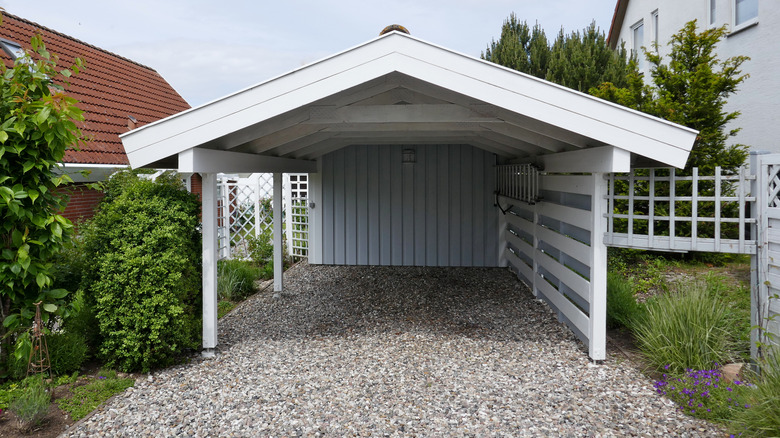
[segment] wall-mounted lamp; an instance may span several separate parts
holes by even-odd
[[[413,149],[404,149],[402,152],[402,163],[406,164],[409,163],[415,163],[416,161],[415,150]]]

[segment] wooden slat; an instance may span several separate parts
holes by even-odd
[[[670,243],[669,236],[655,236],[655,248],[649,248],[648,236],[634,235],[630,240],[628,235],[624,233],[613,233],[609,236],[605,236],[604,241],[608,246],[641,249],[659,249],[682,252],[693,251],[739,253],[740,249],[739,241],[736,239],[721,239],[719,246],[716,247],[713,238],[698,238],[694,246],[692,237],[675,237]],[[756,245],[754,241],[746,241],[744,248],[745,254],[751,254],[755,253]]]
[[[507,241],[512,244],[512,245],[516,250],[521,252],[531,260],[533,259],[535,252],[532,244],[530,244],[522,239],[515,235],[510,233],[507,237]]]
[[[540,278],[536,283],[536,290],[541,293],[555,306],[557,310],[564,314],[580,332],[586,335],[589,333],[588,328],[588,316],[575,306],[564,296],[547,282]]]
[[[589,267],[591,263],[591,250],[590,246],[576,240],[572,239],[554,231],[544,227],[536,226],[535,229],[538,237],[554,247],[559,249],[563,252],[579,261]]]
[[[546,190],[587,195],[592,195],[592,189],[589,178],[586,176],[572,175],[540,175],[539,180],[541,189]]]
[[[506,251],[508,259],[512,260],[512,265],[516,268],[518,272],[526,278],[530,282],[532,282],[534,275],[533,270],[527,265],[517,256],[507,249]]]
[[[537,204],[539,214],[549,217],[553,219],[562,221],[589,231],[590,225],[590,212],[586,210],[582,210],[553,203],[544,202]]]
[[[580,276],[570,269],[540,250],[536,250],[536,259],[537,263],[553,275],[560,281],[565,284],[584,300],[585,302],[589,302],[589,281]]]

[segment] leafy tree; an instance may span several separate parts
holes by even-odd
[[[622,47],[615,52],[608,47],[605,35],[596,28],[595,22],[580,32],[565,34],[562,29],[551,46],[545,33],[538,23],[531,28],[525,21],[520,22],[514,13],[504,22],[499,40],[493,41],[482,55],[483,59],[553,82],[584,92],[604,82],[609,82],[623,86],[627,85],[626,79],[629,72],[627,51]]]
[[[721,61],[715,51],[719,42],[726,34],[726,27],[697,31],[697,25],[695,20],[688,23],[671,38],[669,60],[667,65],[657,49],[645,54],[650,66],[650,84],[645,84],[633,63],[627,86],[619,86],[612,83],[606,83],[590,91],[594,95],[654,115],[699,131],[686,167],[688,171],[693,167],[698,167],[703,174],[712,174],[716,166],[721,166],[725,171],[734,172],[744,163],[747,156],[747,146],[739,144],[726,145],[728,138],[736,135],[740,128],[727,129],[727,125],[739,116],[739,111],[726,112],[724,108],[728,98],[747,77],[740,70],[741,65],[750,58],[737,56]]]
[[[62,209],[64,200],[54,190],[71,179],[56,172],[67,147],[76,145],[81,136],[74,121],[84,120],[75,100],[64,93],[64,86],[72,73],[78,73],[82,65],[78,58],[69,70],[57,70],[58,58],[47,51],[40,37],[36,36],[31,39],[33,55],[27,54],[17,59],[12,67],[0,66],[0,246],[0,318],[3,323],[0,329],[2,340],[0,362],[5,362],[11,346],[17,340],[25,341],[27,334],[19,335],[22,329],[31,326],[35,308],[33,303],[43,301],[43,321],[48,321],[50,314],[64,313],[63,305],[67,291],[52,288],[52,265],[50,260],[69,238],[72,226],[69,220],[58,214]],[[22,356],[23,346],[29,346],[29,342],[17,342],[17,355]]]

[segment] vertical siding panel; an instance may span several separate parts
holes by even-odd
[[[379,165],[380,184],[379,191],[380,201],[379,199],[380,210],[379,223],[380,227],[379,231],[379,237],[380,265],[392,265],[392,259],[392,186],[390,162],[392,152],[390,146],[378,146],[380,160]]]
[[[498,231],[499,216],[500,212],[493,204],[493,194],[496,189],[495,182],[495,155],[484,151],[485,159],[484,165],[485,173],[484,181],[486,189],[485,193],[490,194],[484,201],[484,207],[483,209],[486,213],[485,231],[486,235],[485,256],[485,264],[488,266],[499,266],[498,245],[499,229]]]
[[[357,248],[357,265],[368,265],[368,252],[369,248],[368,235],[368,209],[369,205],[368,190],[368,170],[367,155],[369,146],[352,147],[356,149],[356,172],[357,176],[356,181],[357,239],[356,244]]]
[[[344,154],[344,148],[335,152],[333,156],[334,182],[333,192],[334,202],[334,231],[333,235],[334,243],[334,263],[342,265],[346,263],[346,254],[345,245],[346,241],[345,224],[345,172],[339,170],[344,168],[345,163]]]
[[[414,193],[414,233],[413,237],[414,243],[414,266],[425,266],[426,262],[426,197],[427,193],[426,186],[426,174],[427,152],[428,146],[422,145],[416,147],[416,162],[413,166],[414,170],[414,183],[413,187]]]
[[[392,218],[391,241],[391,264],[399,266],[403,264],[403,172],[401,160],[401,148],[397,146],[392,146],[389,162],[391,169],[391,212]]]
[[[473,186],[474,188],[471,208],[473,221],[472,234],[472,242],[473,266],[485,266],[485,249],[487,236],[485,232],[485,216],[491,212],[484,208],[484,200],[488,193],[485,185],[484,174],[485,151],[478,149],[473,149]]]
[[[356,154],[357,146],[345,147],[345,209],[346,225],[345,229],[346,241],[346,264],[351,265],[356,264],[357,260],[357,177],[356,169],[357,165]]]
[[[380,215],[379,209],[380,203],[380,190],[379,186],[380,176],[380,169],[381,163],[379,159],[379,146],[369,146],[367,154],[368,182],[367,188],[368,204],[368,264],[372,265],[376,265],[380,264]]]
[[[438,187],[438,201],[437,206],[438,230],[437,241],[438,245],[437,254],[438,266],[449,266],[449,248],[450,244],[449,231],[449,201],[450,197],[449,184],[450,173],[449,170],[449,146],[445,145],[437,145],[438,157],[438,177],[437,181]]]
[[[425,235],[426,257],[425,264],[428,266],[436,266],[438,263],[438,244],[437,240],[438,226],[440,219],[437,213],[438,202],[437,195],[438,185],[437,176],[437,172],[439,157],[439,147],[435,146],[427,146],[426,151],[426,161],[425,165],[426,177],[426,183],[425,187],[426,197],[425,220]]]
[[[461,216],[461,200],[462,194],[460,189],[461,187],[459,177],[461,173],[460,146],[450,146],[449,150],[450,154],[449,158],[450,168],[450,179],[449,190],[450,188],[449,223],[450,254],[449,263],[450,266],[461,266],[461,260],[460,256],[461,246],[460,234]]]
[[[473,178],[473,154],[477,149],[469,145],[463,145],[459,147],[461,154],[461,169],[462,174],[460,179],[461,183],[461,222],[460,227],[461,249],[461,266],[473,266],[472,257],[474,249],[473,240],[473,216],[472,209],[473,191],[480,189],[475,186]]]
[[[403,248],[403,266],[409,266],[414,265],[414,252],[415,248],[414,233],[414,169],[416,164],[402,164],[402,170],[403,180],[402,184],[403,196],[403,214],[403,238],[402,242]],[[411,146],[400,146],[401,151]],[[413,145],[411,149],[416,149]]]
[[[321,203],[323,224],[322,227],[322,240],[323,244],[322,253],[322,264],[335,264],[334,243],[335,220],[334,213],[334,208],[335,204],[334,199],[334,154],[329,154],[322,157],[322,166],[323,170],[322,175],[322,199]]]

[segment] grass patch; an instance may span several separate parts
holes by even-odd
[[[732,433],[749,437],[780,436],[780,351],[773,356],[768,358],[762,365],[762,372],[756,379],[756,388],[748,395],[748,405],[751,407],[738,414],[731,425]]]
[[[101,370],[96,378],[85,385],[71,388],[72,397],[68,398],[64,398],[56,400],[57,405],[64,411],[68,413],[75,422],[84,417],[114,395],[121,392],[134,385],[134,379],[130,378],[118,378],[115,371],[107,371]]]
[[[47,389],[41,375],[25,379],[24,385],[11,402],[9,408],[18,416],[18,427],[22,430],[27,430],[40,424],[48,412],[51,402],[51,394]]]
[[[690,369],[697,370],[708,370],[715,364],[728,364],[735,355],[736,344],[737,346],[734,313],[729,311],[726,303],[718,294],[718,290],[705,282],[701,281],[691,281],[684,284],[679,284],[669,293],[657,296],[647,302],[646,313],[634,326],[634,332],[640,349],[652,368],[659,370],[668,369],[673,374],[681,374]]]
[[[217,292],[220,300],[235,301],[241,301],[250,295],[255,292],[255,281],[260,277],[261,273],[260,269],[254,266],[251,262],[239,260],[220,260],[218,263],[218,279]]]
[[[235,303],[231,301],[227,301],[223,300],[218,302],[218,318],[222,318],[224,316],[232,310],[237,306],[237,303]]]
[[[634,286],[632,281],[617,273],[609,272],[607,278],[607,327],[613,329],[623,327],[632,328],[634,323],[643,313],[644,307],[637,302],[634,293]]]

